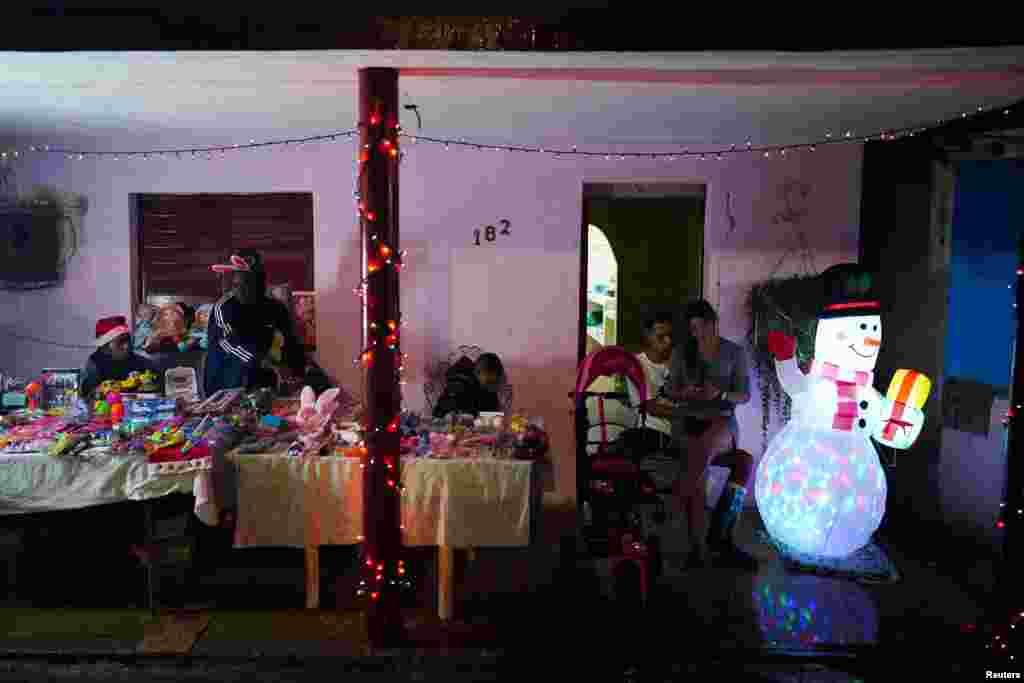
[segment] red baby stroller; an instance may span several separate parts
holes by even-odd
[[[654,479],[641,468],[641,461],[649,454],[632,439],[624,438],[635,425],[617,423],[607,418],[607,402],[617,402],[639,412],[641,427],[646,419],[643,406],[647,398],[645,373],[637,358],[620,347],[605,347],[588,355],[579,368],[575,393],[578,499],[580,509],[584,511],[582,527],[592,555],[610,558],[617,598],[628,601],[634,596],[645,602],[650,582],[659,575],[661,568],[660,542],[646,516],[640,513],[641,506],[653,506],[655,524],[665,520],[664,504],[658,493]],[[620,377],[636,386],[640,405],[631,405],[629,393],[615,392],[591,392],[586,390],[600,377]],[[596,398],[597,419],[592,421],[589,415],[587,401]],[[610,428],[622,429],[621,435],[609,437]]]

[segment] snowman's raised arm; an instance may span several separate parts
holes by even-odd
[[[791,397],[804,393],[810,388],[810,381],[799,368],[796,358],[796,339],[789,335],[776,331],[769,331],[767,340],[769,353],[774,357],[776,371],[780,384],[786,393]]]

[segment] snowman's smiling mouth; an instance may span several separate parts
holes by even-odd
[[[871,358],[875,357],[876,354],[872,354],[868,355],[860,354],[856,349],[855,345],[850,345],[849,348],[857,355],[863,358]]]

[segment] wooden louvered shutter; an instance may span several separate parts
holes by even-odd
[[[219,297],[221,289],[220,278],[209,269],[211,265],[222,262],[230,252],[230,226],[226,224],[217,201],[210,196],[194,195],[145,195],[139,198],[139,272],[140,300],[151,300],[156,297],[168,297],[173,300],[199,298],[212,299]]]
[[[294,291],[314,290],[313,202],[311,193],[281,193],[279,194],[235,195],[225,204],[231,231],[231,245],[233,249],[250,248],[260,252],[264,260],[269,285],[289,283]]]
[[[222,293],[222,279],[209,270],[212,264],[224,263],[233,250],[249,247],[259,250],[263,255],[268,273],[268,284],[290,283],[295,290],[312,290],[314,281],[313,216],[312,195],[307,193],[277,193],[242,195],[209,194],[191,195],[142,195],[139,199],[139,286],[140,300],[162,299],[194,302],[217,299]]]

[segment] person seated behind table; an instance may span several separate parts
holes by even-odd
[[[500,412],[502,408],[498,393],[506,380],[504,368],[498,356],[492,353],[483,353],[475,363],[467,357],[463,357],[447,371],[445,388],[433,412],[434,418],[442,418],[451,413],[466,414],[477,416],[482,412]]]
[[[648,452],[662,451],[674,454],[676,449],[669,449],[672,437],[672,422],[674,407],[664,394],[670,371],[669,363],[673,354],[673,319],[669,313],[661,312],[647,318],[643,324],[643,350],[636,355],[645,372],[647,401],[644,406],[646,417],[643,428],[639,423],[639,414],[636,428],[629,430],[624,436],[625,440],[634,447],[638,447]],[[638,407],[640,401],[639,391],[632,382],[626,381],[631,404]]]
[[[255,250],[243,249],[232,256],[229,264],[211,266],[216,273],[232,273],[233,289],[213,306],[208,327],[208,351],[205,365],[204,390],[207,397],[223,389],[252,389],[276,386],[279,374],[264,366],[264,362],[272,346],[276,329],[283,334],[286,366],[280,373],[281,381],[292,381],[303,374],[305,369],[305,352],[295,335],[289,313],[280,302],[269,297],[266,292],[266,275],[261,257]]]
[[[116,316],[100,319],[96,325],[96,342],[97,350],[91,354],[84,368],[80,385],[80,396],[85,399],[102,398],[93,396],[97,387],[105,381],[124,380],[133,372],[155,371],[152,364],[146,359],[134,353],[131,348],[132,342],[131,331],[124,316]]]

